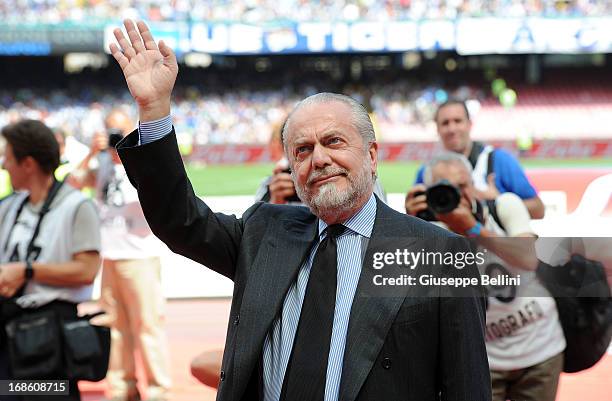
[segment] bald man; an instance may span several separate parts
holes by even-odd
[[[112,110],[105,121],[107,132],[95,134],[88,159],[97,158],[97,168],[88,168],[93,164],[86,160],[82,166],[88,166],[83,181],[95,187],[102,225],[102,247],[103,263],[102,286],[102,301],[113,317],[111,358],[107,377],[112,401],[137,401],[141,399],[137,386],[134,351],[139,348],[147,381],[147,400],[164,401],[168,399],[168,392],[171,384],[168,361],[167,341],[163,324],[163,310],[165,301],[162,293],[160,275],[159,243],[155,240],[145,220],[136,191],[129,183],[123,166],[114,147],[124,134],[132,130],[134,124],[127,114],[121,110]]]

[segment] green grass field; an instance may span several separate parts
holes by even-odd
[[[194,165],[188,166],[188,173],[197,194],[201,196],[242,195],[250,195],[254,194],[262,179],[271,173],[273,164],[255,164],[253,165],[222,165],[201,167]],[[391,162],[379,164],[378,174],[387,193],[404,193],[411,186],[420,163],[414,162]],[[553,159],[528,159],[520,161],[525,168],[540,168],[544,167],[557,168],[592,167],[612,167],[612,158],[605,159],[573,159],[569,160]]]

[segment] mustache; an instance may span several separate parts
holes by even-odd
[[[341,175],[342,174],[348,176],[348,170],[340,167],[329,167],[324,169],[315,171],[310,175],[306,185],[310,185],[318,180],[325,177],[337,175]]]

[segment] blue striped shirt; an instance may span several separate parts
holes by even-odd
[[[157,140],[162,138],[168,134],[172,131],[172,120],[169,114],[168,116],[157,120],[146,122],[139,122],[139,144],[143,145]]]
[[[344,353],[351,309],[359,279],[365,250],[373,229],[376,212],[376,198],[372,195],[360,211],[343,224],[348,228],[337,240],[337,286],[336,301],[327,370],[325,394],[325,401],[338,401]],[[263,379],[264,401],[279,401],[285,372],[292,349],[310,272],[315,254],[321,241],[325,238],[327,224],[319,219],[319,241],[312,247],[309,256],[300,268],[296,282],[292,284],[284,300],[281,314],[274,322],[265,339],[263,350]],[[146,144],[162,137],[170,132],[172,126],[170,116],[150,123],[141,123],[139,127],[141,144]],[[165,131],[160,131],[161,126]]]
[[[336,301],[327,370],[325,394],[325,401],[334,401],[338,400],[343,360],[351,308],[361,272],[363,241],[369,239],[373,228],[376,211],[376,201],[373,194],[360,211],[343,224],[348,228],[337,240],[337,284]],[[264,401],[279,401],[285,372],[291,353],[310,272],[315,254],[321,241],[325,238],[327,224],[319,219],[319,241],[312,248],[309,256],[301,267],[296,282],[289,289],[284,301],[281,314],[275,321],[264,342],[263,359]]]

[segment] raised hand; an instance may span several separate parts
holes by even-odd
[[[174,86],[178,72],[178,66],[176,57],[171,49],[163,41],[159,41],[159,48],[154,40],[146,24],[140,20],[137,24],[137,29],[132,20],[125,20],[124,25],[128,34],[129,42],[125,37],[122,31],[118,28],[114,29],[114,34],[121,49],[114,43],[110,45],[110,51],[122,69],[131,94],[139,106],[140,121],[150,121],[165,117],[170,114],[170,102],[172,90]]]

